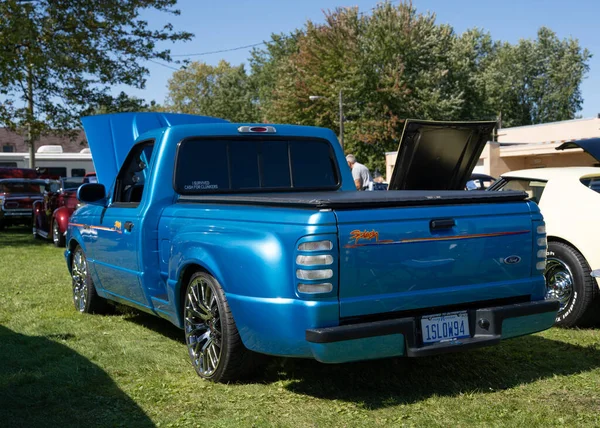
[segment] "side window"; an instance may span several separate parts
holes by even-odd
[[[72,168],[71,171],[71,177],[84,177],[86,172],[87,171],[83,168]]]
[[[498,190],[503,191],[508,190],[525,191],[528,195],[528,199],[536,203],[539,203],[543,192],[547,182],[535,180],[521,179],[510,179]]]
[[[580,182],[585,186],[598,193],[600,193],[600,177],[586,177],[588,178],[584,178],[580,179]]]
[[[152,156],[154,147],[154,141],[137,144],[128,155],[117,177],[114,194],[113,203],[124,204],[127,206],[136,207],[141,202]]]

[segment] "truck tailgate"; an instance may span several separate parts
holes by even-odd
[[[541,288],[537,277],[532,277],[535,265],[531,212],[526,202],[504,202],[457,205],[439,205],[434,208],[425,206],[369,209],[336,210],[340,242],[339,281],[340,316],[344,318],[429,308],[521,296],[541,298]]]

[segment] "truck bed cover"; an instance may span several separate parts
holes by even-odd
[[[178,203],[201,203],[290,207],[329,209],[383,208],[390,207],[436,205],[495,203],[524,201],[527,197],[526,192],[512,191],[495,192],[479,191],[393,191],[371,192],[338,192],[311,192],[252,194],[212,194],[188,196],[180,196]]]

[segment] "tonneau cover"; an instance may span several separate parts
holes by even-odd
[[[285,206],[311,208],[332,209],[381,208],[388,207],[437,205],[491,203],[524,201],[527,197],[526,192],[512,191],[494,192],[478,191],[398,191],[376,192],[325,192],[250,194],[180,196],[179,203],[204,203]]]

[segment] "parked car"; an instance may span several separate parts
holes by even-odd
[[[593,325],[600,320],[600,281],[591,275],[592,269],[600,269],[600,231],[595,223],[600,207],[600,168],[590,167],[564,167],[560,168],[543,168],[514,171],[504,174],[489,190],[493,191],[518,190],[527,192],[528,199],[538,204],[545,218],[548,238],[547,266],[545,272],[547,287],[547,298],[560,300],[560,308],[556,320],[557,324],[565,327]],[[591,139],[566,143],[556,148],[560,150],[582,148],[600,161],[600,139]]]
[[[470,178],[465,187],[465,190],[485,190],[491,186],[497,179],[486,174],[473,173]]]
[[[31,225],[32,219],[32,207],[34,202],[43,199],[42,194],[48,184],[46,180],[20,178],[11,178],[7,179],[0,179],[0,231],[8,226],[21,225]]]
[[[329,129],[284,125],[244,125],[206,117],[160,113],[132,113],[82,118],[99,182],[80,186],[78,198],[87,204],[72,214],[67,233],[66,262],[72,277],[73,301],[78,312],[102,311],[108,300],[120,302],[167,319],[184,330],[189,356],[197,374],[206,379],[224,382],[237,379],[253,370],[256,353],[315,359],[329,364],[397,356],[417,357],[476,348],[549,328],[553,324],[559,302],[544,300],[545,231],[540,209],[521,192],[466,192],[462,190],[476,160],[448,168],[448,161],[478,152],[488,140],[495,123],[444,123],[408,121],[405,135],[418,139],[419,145],[401,142],[399,163],[406,168],[390,184],[405,191],[357,192],[337,136]],[[405,160],[428,158],[431,148],[446,147],[427,162],[440,173],[424,182],[418,177],[424,172]],[[442,185],[451,190],[412,191],[409,183],[437,188]]]
[[[77,190],[85,181],[84,177],[72,177],[61,179],[57,181],[51,181],[52,185],[46,187],[43,199],[33,203],[33,234],[34,238],[39,237],[52,240],[55,246],[60,247],[65,247],[65,236],[70,216],[81,204],[77,198]]]
[[[95,172],[89,172],[91,173],[86,173],[83,180],[83,183],[97,183],[97,177]]]

